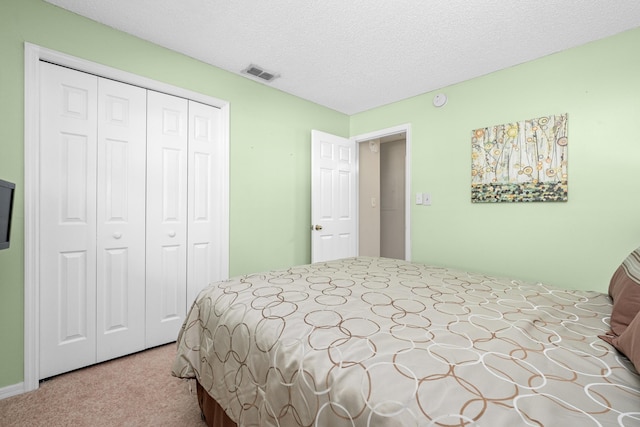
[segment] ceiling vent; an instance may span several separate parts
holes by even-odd
[[[253,64],[252,64],[241,72],[241,73],[250,75],[267,82],[270,82],[279,77],[279,75],[273,72],[265,70],[263,68]]]

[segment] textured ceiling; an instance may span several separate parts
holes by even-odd
[[[179,0],[45,0],[48,2],[107,25],[234,73],[239,73],[250,64],[256,64],[281,76],[267,85],[347,114],[352,114],[430,91],[625,31],[640,26],[640,3],[636,0],[511,0]]]

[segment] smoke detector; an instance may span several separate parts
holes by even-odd
[[[279,74],[269,71],[268,71],[261,67],[253,64],[252,64],[242,71],[243,74],[247,74],[254,77],[267,82],[270,82],[279,77]]]

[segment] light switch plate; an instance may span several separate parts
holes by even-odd
[[[432,202],[430,193],[423,193],[422,196],[422,204],[426,206],[430,206]]]
[[[415,202],[418,206],[419,205],[423,204],[423,194],[421,193],[416,193],[416,197]]]

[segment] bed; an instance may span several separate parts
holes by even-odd
[[[627,329],[638,328],[629,339],[635,349],[640,343],[640,319],[633,325],[633,316],[621,320],[625,327],[612,331],[611,321],[617,298],[598,292],[567,290],[545,285],[384,258],[357,257],[237,277],[211,285],[198,295],[180,331],[173,373],[176,377],[196,379],[200,404],[208,424],[218,426],[558,426],[640,426],[640,377],[632,358],[620,353],[618,341]],[[640,310],[640,286],[625,275],[625,309],[637,310],[628,298],[635,283]]]

